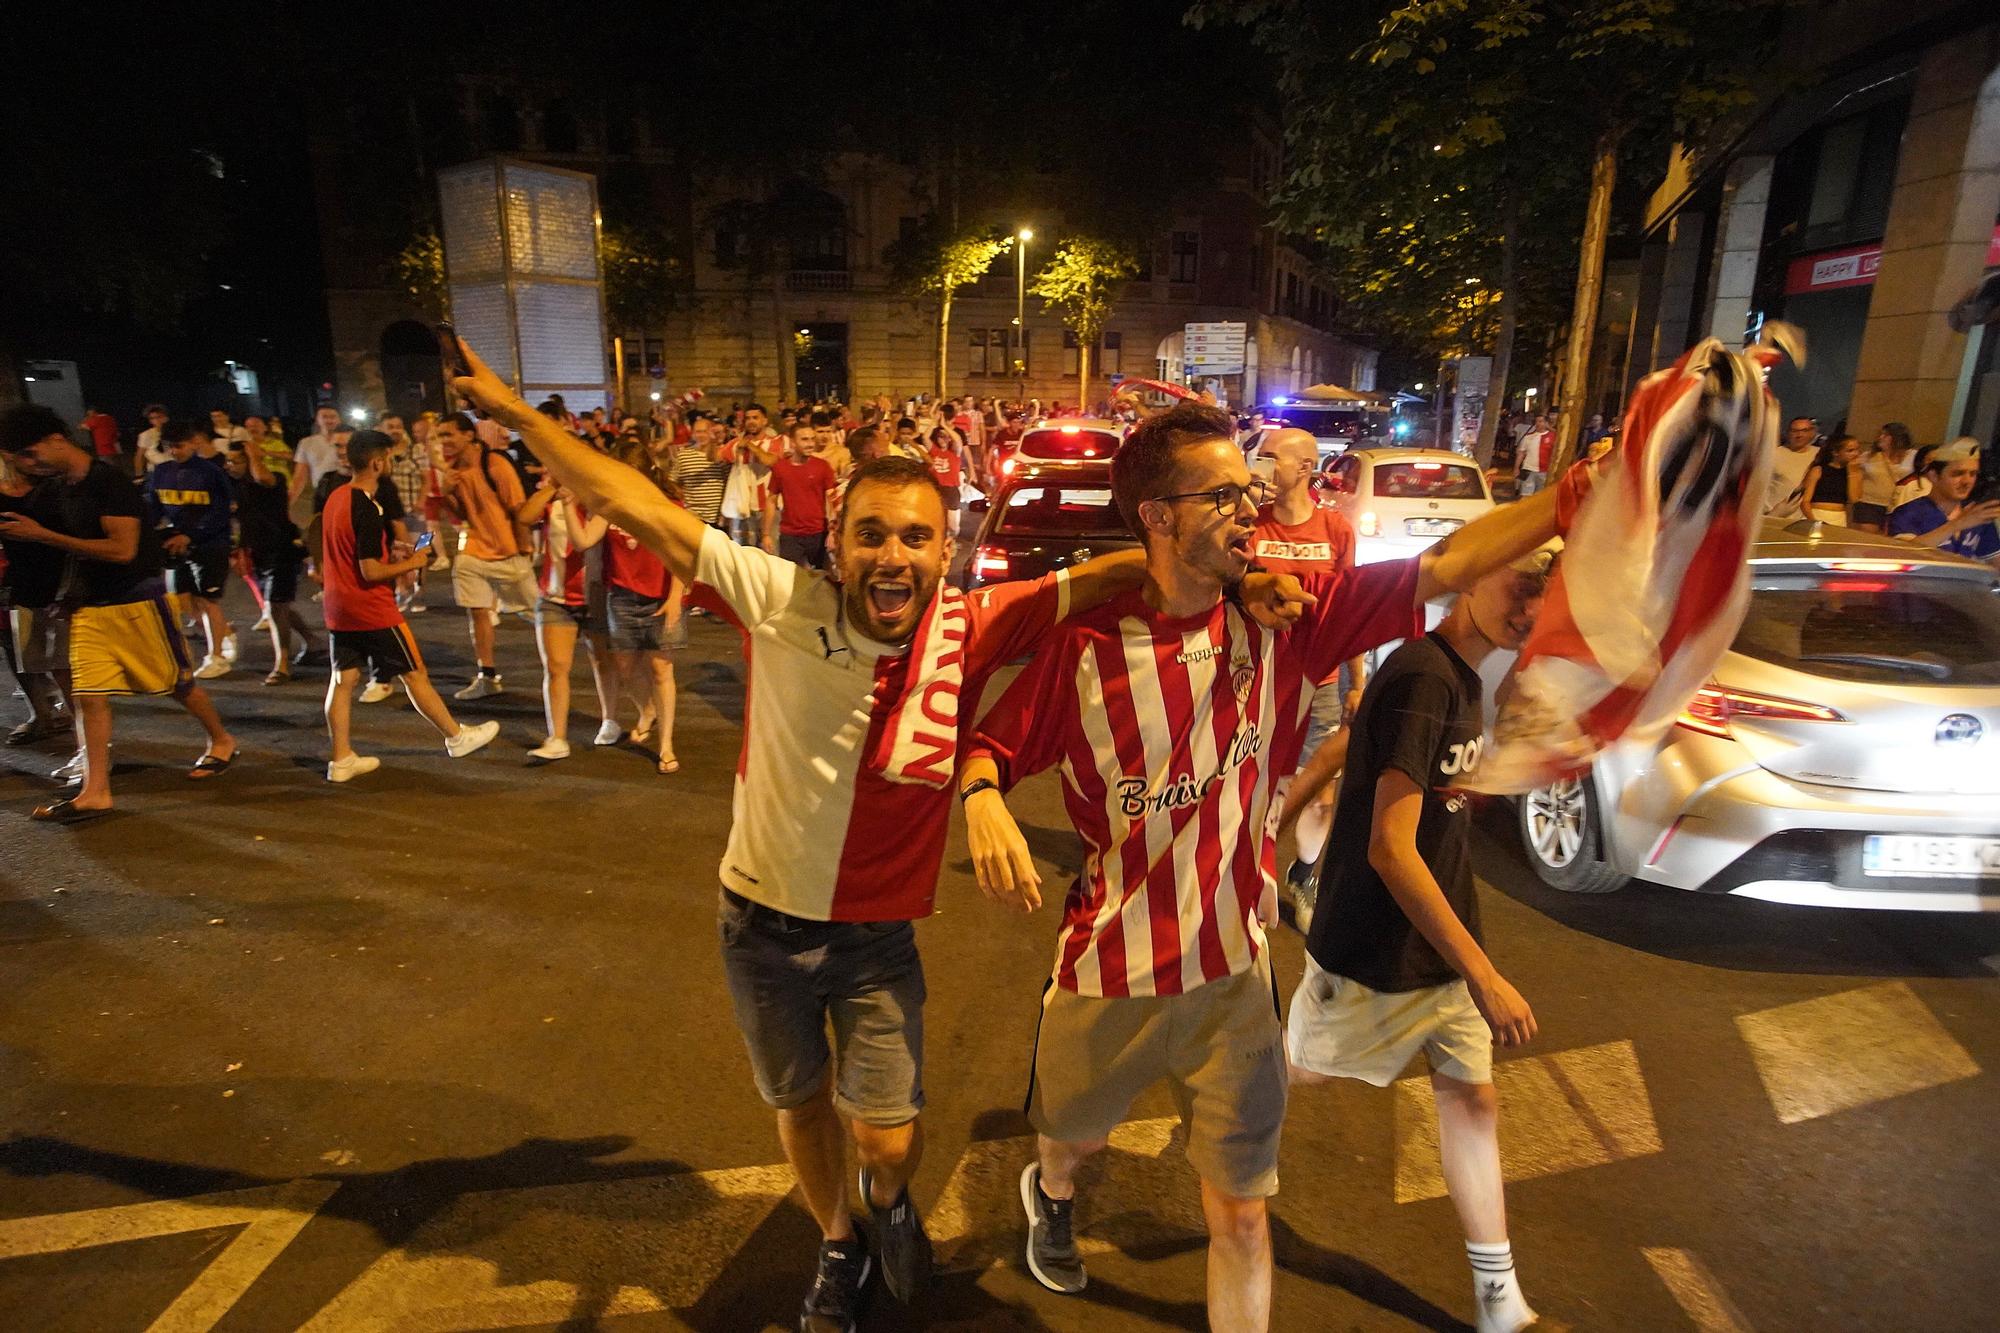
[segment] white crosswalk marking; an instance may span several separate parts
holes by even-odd
[[[240,1224],[243,1228],[149,1327],[148,1333],[200,1333],[213,1327],[338,1189],[337,1181],[301,1180],[284,1184],[162,1201],[0,1221],[0,1259],[61,1252]]]
[[[1751,1333],[1750,1325],[1734,1306],[1713,1276],[1699,1258],[1685,1249],[1667,1248],[1645,1248],[1641,1252],[1700,1333]]]
[[[1752,1054],[1779,1121],[1792,1124],[1978,1075],[1981,1069],[1906,983],[1890,982],[1819,997],[1740,1016],[1735,1021]]]
[[[1109,1136],[1109,1148],[1084,1169],[1078,1214],[1077,1249],[1086,1256],[1118,1249],[1141,1227],[1156,1235],[1167,1229],[1203,1229],[1195,1179],[1183,1160],[1166,1156],[1179,1120],[1169,1117],[1121,1123]],[[953,1269],[982,1269],[1015,1252],[1025,1225],[1019,1201],[1019,1176],[1036,1151],[1033,1135],[969,1144],[925,1220],[941,1263]]]
[[[676,1175],[486,1192],[462,1196],[399,1247],[378,1259],[304,1326],[305,1333],[455,1333],[459,1330],[510,1328],[669,1310],[693,1304],[795,1183],[789,1166],[770,1165]]]
[[[1622,1041],[1497,1063],[1494,1072],[1501,1103],[1501,1150],[1504,1179],[1511,1181],[1545,1176],[1663,1151],[1652,1107],[1632,1042]],[[1396,1201],[1403,1203],[1443,1197],[1447,1192],[1439,1162],[1437,1119],[1428,1077],[1413,1077],[1395,1084]]]

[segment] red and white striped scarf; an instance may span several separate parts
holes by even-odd
[[[902,688],[867,758],[867,766],[893,782],[942,788],[954,779],[959,741],[960,702],[971,617],[964,591],[942,583],[921,621],[908,654],[901,659]],[[878,690],[888,681],[878,681]]]
[[[1637,386],[1627,411],[1625,435],[1564,535],[1565,548],[1534,628],[1501,689],[1494,735],[1470,787],[1492,793],[1520,793],[1581,772],[1613,741],[1659,737],[1713,671],[1743,621],[1750,595],[1748,554],[1755,538],[1778,432],[1779,410],[1763,379],[1780,352],[1769,345],[1734,354],[1710,338]]]

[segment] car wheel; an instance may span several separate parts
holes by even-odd
[[[1551,888],[1571,893],[1607,893],[1622,887],[1628,878],[1601,860],[1602,839],[1596,793],[1590,782],[1569,777],[1522,795],[1517,802],[1519,829],[1523,848],[1539,879]]]

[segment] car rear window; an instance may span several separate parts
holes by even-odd
[[[1478,469],[1472,466],[1428,460],[1374,464],[1372,471],[1374,496],[1386,498],[1478,500],[1487,498]]]
[[[1020,450],[1033,456],[1045,458],[1106,458],[1116,451],[1117,441],[1102,432],[1086,429],[1064,432],[1059,427],[1029,430],[1022,439]]]
[[[1733,645],[1735,651],[1767,662],[1842,681],[1904,685],[2000,685],[2000,595],[1995,585],[1971,578],[1902,573],[1760,573],[1755,574],[1750,609]]]
[[[1012,534],[1099,535],[1122,535],[1126,532],[1107,486],[1029,483],[1005,493],[997,532]]]

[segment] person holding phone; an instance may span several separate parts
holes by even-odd
[[[342,783],[380,768],[379,758],[357,754],[351,746],[351,698],[365,671],[380,683],[400,679],[415,709],[443,735],[448,755],[462,758],[488,745],[498,733],[500,723],[490,720],[468,728],[459,726],[431,683],[415,641],[395,603],[394,584],[399,577],[427,562],[428,554],[391,540],[391,526],[375,496],[393,445],[386,435],[373,430],[356,432],[346,444],[351,480],[332,491],[322,512],[323,611],[330,631],[332,666],[324,709],[332,748],[326,773],[329,782]]]

